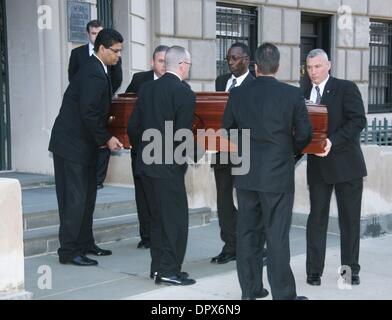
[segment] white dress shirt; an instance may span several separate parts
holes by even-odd
[[[324,92],[325,86],[330,77],[328,74],[328,77],[321,83],[319,85],[313,84],[313,87],[311,91],[310,100],[314,103],[316,103],[317,99],[317,91],[315,87],[318,86],[320,90],[320,94],[322,98]]]
[[[237,78],[233,75],[232,76],[228,81],[227,83],[226,90],[224,91],[228,92],[232,84],[234,79],[238,80],[235,86],[236,87],[240,86],[245,79],[248,75],[249,73],[249,69],[245,74]]]

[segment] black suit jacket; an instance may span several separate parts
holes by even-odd
[[[89,54],[89,45],[87,44],[72,50],[69,63],[68,74],[69,82],[77,72],[86,64],[90,57]],[[122,71],[122,60],[120,59],[116,66],[109,66],[108,69],[109,78],[111,81],[112,91],[113,95],[120,87],[122,83],[123,78]]]
[[[223,75],[217,77],[215,82],[215,86],[216,90],[217,91],[221,92],[222,90],[224,92],[226,89],[227,83],[230,78],[231,78],[232,74],[230,73]],[[244,80],[241,85],[244,85],[255,79],[253,75],[250,72],[247,77]]]
[[[231,92],[229,100],[224,114],[223,127],[227,129],[250,129],[250,152],[241,156],[248,156],[250,160],[250,170],[246,175],[235,176],[235,186],[240,189],[263,192],[280,193],[289,193],[294,192],[294,155],[300,153],[311,140],[312,136],[312,130],[310,121],[302,92],[299,88],[280,82],[272,77],[259,77],[247,85],[234,88]],[[239,149],[243,147],[240,142]]]
[[[107,119],[109,110],[111,103],[111,91],[110,82],[101,63],[95,56],[91,56],[86,64],[72,79],[64,95],[62,105],[58,116],[53,127],[49,146],[49,150],[55,154],[71,161],[84,164],[96,164],[96,158],[99,146],[104,145],[111,137],[110,133],[106,130]]]
[[[196,98],[195,94],[188,85],[183,82],[176,76],[170,73],[167,73],[158,80],[145,83],[141,88],[134,112],[129,120],[128,127],[128,135],[133,148],[136,148],[136,175],[143,175],[154,178],[164,178],[168,179],[185,174],[187,166],[174,163],[172,164],[147,164],[142,160],[144,148],[152,143],[142,141],[142,136],[145,131],[149,129],[156,129],[164,138],[165,130],[165,122],[169,121],[173,122],[173,129],[174,133],[180,129],[187,129],[191,130],[194,117]],[[168,145],[166,147],[172,151],[181,143],[170,140],[173,144],[172,146]],[[162,146],[163,154],[159,154],[165,160],[165,141],[162,141]],[[193,135],[191,134],[191,142],[193,142]]]
[[[134,93],[138,94],[141,86],[143,83],[154,80],[154,71],[152,70],[144,72],[139,72],[134,74],[132,80],[130,84],[126,90],[127,93]]]
[[[228,73],[229,74],[222,75],[217,77],[215,83],[215,87],[216,91],[221,92],[222,92],[226,91],[227,83],[230,78],[231,78],[232,74]],[[215,169],[224,169],[232,165],[231,163],[227,164],[221,164],[221,153],[219,152],[215,154],[215,163],[210,166]],[[249,83],[255,79],[253,75],[250,72],[248,75],[241,84],[241,86],[245,85]],[[230,161],[230,159],[228,156],[228,160]]]
[[[328,137],[332,143],[332,147],[329,156],[322,158],[312,155],[308,155],[307,168],[307,176],[309,184],[316,182],[321,175],[324,181],[329,184],[333,184],[345,182],[363,177],[367,175],[366,167],[360,144],[360,134],[366,124],[366,120],[364,107],[360,92],[356,84],[350,81],[330,77],[324,89],[321,104],[326,104],[328,111]],[[311,88],[304,93],[307,98],[310,98]]]

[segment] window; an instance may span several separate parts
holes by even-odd
[[[370,55],[369,78],[369,113],[375,113],[392,112],[392,23],[379,22],[375,21],[371,21],[370,26]]]
[[[113,1],[111,0],[97,0],[97,4],[98,18],[104,24],[105,28],[113,28]]]
[[[254,61],[254,53],[257,47],[257,8],[229,6],[225,4],[217,3],[217,25],[216,29],[217,45],[217,75],[221,75],[229,72],[226,60],[225,59],[228,50],[233,43],[238,42],[243,42],[249,46],[251,53],[251,61]],[[255,62],[251,62],[251,71],[253,68]]]

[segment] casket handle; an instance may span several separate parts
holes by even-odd
[[[108,120],[109,125],[110,124],[116,120],[116,117],[114,116],[110,116]]]

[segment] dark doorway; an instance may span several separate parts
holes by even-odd
[[[300,76],[301,74],[300,82],[301,88],[305,90],[305,89],[310,87],[311,83],[306,71],[306,58],[309,52],[314,49],[319,48],[323,49],[328,55],[330,57],[331,42],[330,38],[331,32],[331,24],[329,16],[315,15],[311,15],[306,13],[302,13],[301,18],[301,69]]]
[[[10,135],[10,121],[9,114],[8,81],[8,67],[7,50],[6,25],[5,0],[0,0],[0,171],[5,170],[11,170]]]

